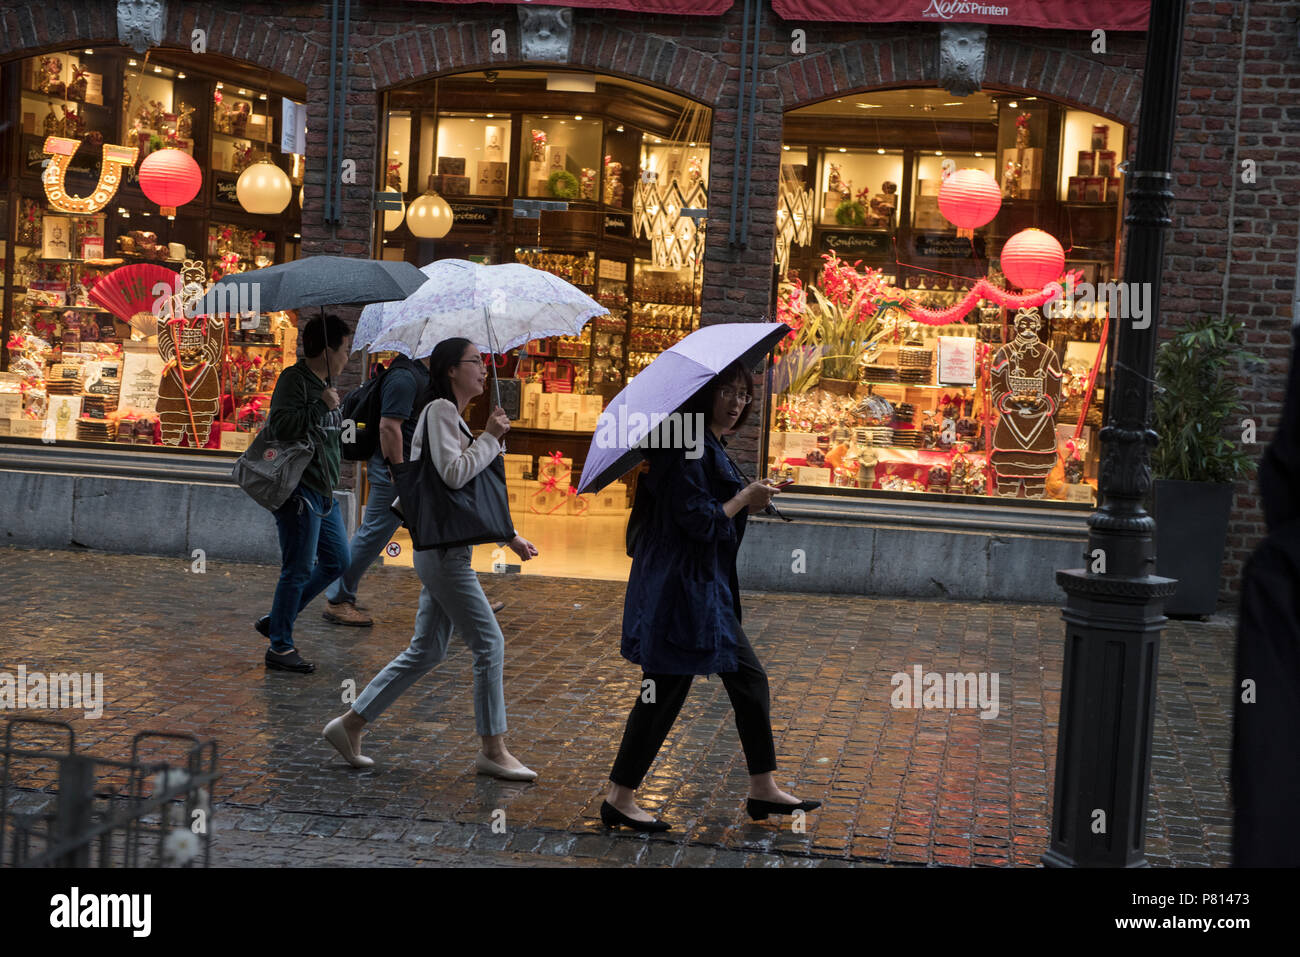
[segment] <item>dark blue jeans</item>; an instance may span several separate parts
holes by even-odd
[[[270,613],[271,648],[278,653],[293,649],[292,625],[301,611],[348,567],[350,559],[349,545],[339,505],[332,497],[327,499],[314,490],[300,485],[283,505],[274,512],[282,555],[282,566]]]

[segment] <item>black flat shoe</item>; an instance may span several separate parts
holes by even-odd
[[[315,671],[315,665],[301,658],[296,649],[287,654],[281,655],[268,649],[265,655],[265,663],[267,668],[275,670],[281,670],[299,673],[311,673]]]
[[[746,801],[746,811],[752,820],[766,820],[770,814],[789,814],[795,811],[810,811],[820,807],[822,802],[814,800],[805,800],[795,804],[779,803],[750,798]]]
[[[656,820],[647,822],[634,819],[622,813],[607,802],[603,800],[600,811],[600,816],[603,823],[610,828],[625,826],[637,831],[650,832],[667,832],[672,827],[668,823]]]
[[[269,615],[264,615],[255,622],[255,628],[260,634],[269,639],[270,637]]]

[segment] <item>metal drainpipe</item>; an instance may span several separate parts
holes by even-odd
[[[754,28],[751,52],[750,99],[747,113],[748,129],[745,162],[745,175],[742,201],[743,211],[740,245],[747,246],[750,226],[750,205],[749,198],[752,181],[751,170],[756,128],[756,97],[758,73],[757,63],[762,12],[763,8],[762,0],[755,0]]]
[[[347,95],[350,77],[350,10],[351,0],[344,0],[341,67],[337,79],[340,88],[337,93],[338,116],[336,126],[336,130],[338,138],[337,163],[341,163],[345,140],[347,108]],[[342,185],[341,178],[335,170],[336,186],[336,197],[333,212],[332,222],[339,223],[342,218],[341,204],[342,198]]]
[[[746,79],[745,56],[749,43],[749,26],[751,5],[762,0],[744,0],[742,43],[738,59],[739,74],[734,137],[730,218],[728,242],[733,247],[738,245],[738,219],[741,215],[738,211],[740,181],[739,174],[741,163],[741,142],[745,113],[745,85]]]
[[[327,120],[327,152],[324,183],[325,187],[323,211],[323,222],[332,222],[333,186],[333,179],[330,174],[335,165],[334,144],[336,67],[337,61],[338,0],[331,0],[331,22]]]
[[[1250,0],[1245,0],[1241,24],[1241,45],[1238,63],[1238,80],[1236,98],[1232,160],[1229,176],[1231,186],[1230,191],[1227,222],[1226,259],[1222,285],[1222,294],[1220,316],[1226,317],[1233,260],[1233,243],[1235,231],[1235,202],[1240,173],[1239,159],[1241,114],[1244,95],[1243,87],[1246,56],[1246,46],[1249,17]]]

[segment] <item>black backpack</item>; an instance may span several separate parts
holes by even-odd
[[[381,366],[369,380],[349,393],[341,404],[343,422],[340,444],[342,458],[351,461],[365,461],[371,458],[380,447],[379,432],[382,403],[382,383],[388,373],[411,360],[399,354],[387,368]]]

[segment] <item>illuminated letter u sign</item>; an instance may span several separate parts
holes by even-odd
[[[77,214],[91,214],[102,210],[111,200],[116,193],[122,180],[122,167],[134,165],[139,148],[103,144],[101,168],[97,185],[90,197],[69,196],[63,184],[68,165],[80,145],[80,140],[51,136],[46,138],[43,150],[52,156],[43,175],[43,184],[50,206],[58,211]]]

